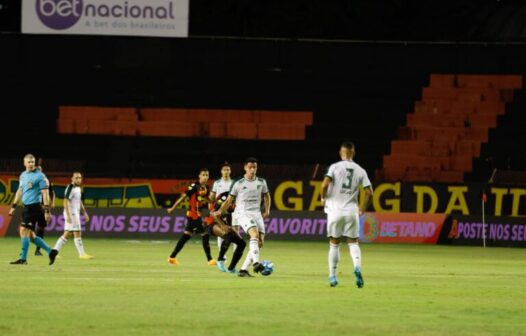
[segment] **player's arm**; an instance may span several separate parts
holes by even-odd
[[[187,197],[187,194],[185,193],[183,193],[180,197],[173,205],[173,206],[167,209],[167,212],[170,214],[178,207],[180,203],[184,201]]]
[[[234,197],[231,195],[230,194],[224,203],[223,203],[219,209],[220,210],[215,211],[213,214],[218,217],[226,213],[227,213],[227,211],[231,205],[233,201]]]
[[[70,205],[70,201],[68,197],[64,198],[64,208],[66,216],[65,220],[67,221],[65,222],[71,223],[71,218]]]
[[[85,221],[88,222],[89,220],[89,216],[82,201],[80,203],[82,213],[83,213]]]
[[[216,194],[216,192],[212,191],[211,191],[209,195],[209,199],[210,203],[209,201],[210,204],[215,202]]]
[[[366,211],[368,207],[373,194],[373,190],[371,185],[368,186],[364,188],[364,193],[363,197],[364,197],[362,204],[359,211],[360,215],[362,215]]]
[[[56,195],[53,187],[50,183],[49,191],[50,203],[50,209],[54,209],[55,205],[55,203]]]
[[[271,200],[270,193],[268,192],[263,194],[263,200],[264,210],[262,214],[263,218],[268,218],[270,213]]]
[[[328,189],[332,181],[332,180],[329,176],[325,176],[322,182],[321,187],[321,201],[324,206],[327,197]]]
[[[19,202],[22,194],[22,190],[21,185],[17,190],[14,197],[11,208],[9,211],[9,216],[12,216],[14,213],[15,209]]]
[[[50,218],[49,198],[49,191],[46,187],[45,189],[41,189],[41,193],[43,202],[44,210],[44,215],[46,222],[49,222]]]

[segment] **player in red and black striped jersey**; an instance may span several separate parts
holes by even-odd
[[[167,209],[168,213],[172,213],[177,207],[177,206],[187,198],[189,198],[189,208],[186,213],[187,221],[183,234],[180,238],[175,247],[168,260],[169,263],[176,265],[178,264],[176,257],[181,250],[194,233],[199,233],[202,237],[202,243],[209,265],[215,266],[216,262],[211,255],[209,240],[209,235],[204,227],[201,215],[201,211],[206,209],[208,201],[210,190],[207,184],[209,177],[209,173],[208,169],[204,168],[199,171],[199,181],[192,183],[184,194],[175,202],[171,208]]]

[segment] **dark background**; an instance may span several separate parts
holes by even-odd
[[[289,178],[310,178],[317,163],[322,167],[338,159],[338,147],[343,139],[355,141],[358,153],[356,160],[366,168],[373,179],[375,170],[381,168],[382,156],[389,153],[391,140],[397,138],[397,132],[428,82],[431,73],[473,74],[522,74],[526,68],[526,6],[520,1],[357,1],[214,1],[190,0],[190,38],[20,35],[20,1],[0,0],[0,109],[5,143],[0,171],[20,171],[21,157],[28,151],[58,163],[50,171],[75,165],[91,176],[179,178],[195,177],[197,167],[207,166],[214,170],[225,160],[238,163],[248,156],[258,156],[267,174],[279,176],[285,172]],[[266,141],[214,140],[203,138],[163,138],[57,135],[55,127],[59,105],[79,105],[294,110],[314,111],[314,125],[308,128],[306,141]],[[492,166],[518,170],[524,169],[524,144],[520,142],[500,143],[509,133],[506,129],[502,135],[492,133],[475,170],[467,179],[484,180]],[[513,124],[520,131],[524,125],[522,93],[517,93],[516,115],[512,121],[500,120],[498,124]]]

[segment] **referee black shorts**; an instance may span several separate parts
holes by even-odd
[[[21,225],[26,228],[35,231],[36,226],[44,215],[44,211],[40,203],[35,203],[37,204],[24,205],[22,217],[22,221]]]

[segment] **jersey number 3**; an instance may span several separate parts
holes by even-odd
[[[353,169],[346,169],[347,173],[346,178],[346,183],[345,181],[342,185],[342,189],[351,189],[352,184],[352,180],[354,171]]]

